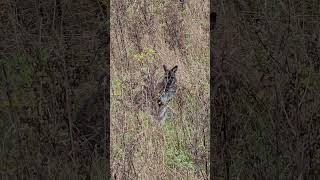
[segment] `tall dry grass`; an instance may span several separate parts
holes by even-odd
[[[161,0],[152,2],[143,0],[132,1],[126,0],[113,0],[111,4],[111,110],[111,122],[110,126],[111,138],[111,170],[113,179],[208,179],[209,116],[209,2],[200,0],[180,1]],[[133,98],[138,94],[147,91],[149,85],[163,76],[162,64],[172,67],[178,65],[177,77],[178,81],[178,91],[176,96],[169,104],[169,110],[168,118],[165,123],[161,125],[153,122],[147,106],[139,110]]]

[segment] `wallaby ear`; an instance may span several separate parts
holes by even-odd
[[[168,71],[167,67],[168,66],[164,65],[163,66],[165,72]]]
[[[171,71],[173,71],[175,74],[178,68],[177,64],[176,66],[173,67]]]

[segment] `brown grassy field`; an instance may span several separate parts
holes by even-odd
[[[163,0],[153,1],[146,1],[112,0],[111,5],[111,117],[110,131],[111,135],[111,170],[113,179],[208,179],[209,169],[208,153],[209,143],[209,1],[193,0],[183,2]],[[178,89],[176,97],[169,104],[169,113],[165,124],[154,123],[147,107],[141,110],[137,109],[137,105],[134,101],[134,97],[153,81],[163,77],[163,64],[171,67],[178,65],[177,77],[178,81]]]

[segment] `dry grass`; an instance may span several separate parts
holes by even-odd
[[[188,1],[182,10],[180,2],[162,1],[147,2],[142,0],[131,2],[123,0],[111,2],[111,114],[111,167],[113,179],[208,179],[209,102],[209,11],[209,2],[198,0]],[[160,79],[163,73],[162,63],[171,67],[178,65],[177,79],[179,89],[175,98],[170,103],[170,110],[169,117],[165,123],[161,125],[153,122],[147,107],[139,111],[133,100],[135,95],[141,91],[153,79]]]

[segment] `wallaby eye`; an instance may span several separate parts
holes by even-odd
[[[175,77],[175,73],[174,72],[170,72],[170,78],[174,78]]]

